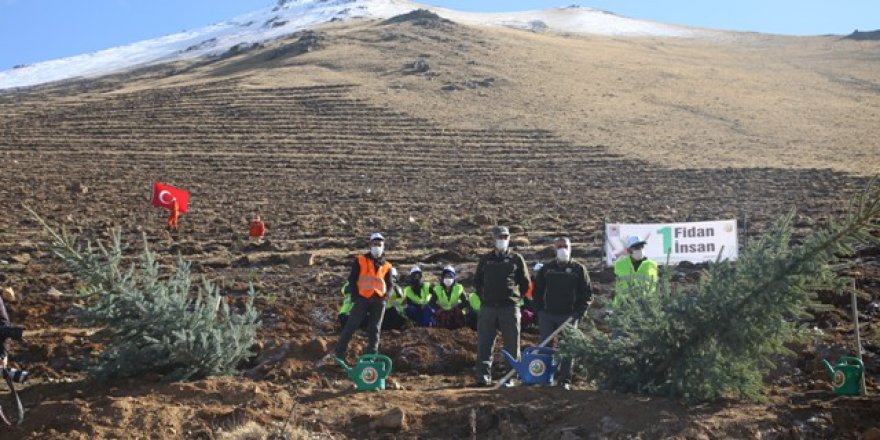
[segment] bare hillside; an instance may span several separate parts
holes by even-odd
[[[677,39],[593,37],[462,26],[442,20],[411,20],[390,24],[339,25],[322,28],[315,35],[316,43],[305,49],[293,38],[175,75],[158,83],[171,84],[234,76],[255,87],[297,86],[317,83],[356,84],[359,97],[452,127],[479,129],[531,128],[547,130],[573,143],[608,146],[612,152],[671,168],[777,167],[792,168],[827,168],[870,176],[880,168],[878,136],[880,113],[880,43],[825,37],[792,38],[746,34],[720,34],[715,38],[681,38]],[[136,82],[125,87],[144,87]]]
[[[491,224],[510,225],[515,246],[531,264],[549,257],[548,245],[557,233],[572,236],[575,255],[589,266],[600,308],[613,286],[613,272],[601,265],[602,221],[677,221],[738,218],[741,237],[757,237],[776,216],[795,208],[799,238],[834,212],[880,168],[880,43],[730,34],[716,40],[584,37],[467,26],[417,13],[386,21],[339,23],[195,62],[164,64],[91,80],[63,82],[0,95],[0,202],[7,209],[0,219],[0,283],[18,291],[22,299],[10,305],[12,319],[31,328],[30,346],[16,347],[11,361],[34,372],[22,395],[29,415],[21,429],[0,432],[1,438],[56,439],[127,438],[246,438],[243,432],[288,428],[291,438],[857,438],[877,425],[880,364],[880,248],[861,248],[852,275],[863,292],[865,359],[871,398],[832,398],[821,361],[850,352],[849,300],[827,292],[809,325],[816,336],[792,346],[796,354],[765,379],[767,402],[726,401],[692,408],[668,399],[611,393],[580,381],[571,393],[557,388],[470,389],[476,339],[472,331],[413,328],[385,334],[381,350],[395,359],[393,391],[356,395],[340,369],[315,364],[335,341],[339,285],[368,233],[380,229],[388,239],[388,257],[402,272],[418,262],[432,281],[443,264],[455,264],[468,290]],[[54,223],[89,238],[106,238],[115,226],[136,249],[143,235],[166,264],[180,255],[194,262],[194,271],[218,282],[236,305],[253,281],[264,325],[245,376],[166,385],[161,374],[100,384],[86,378],[81,364],[101,347],[72,312],[75,281],[50,254],[36,222],[19,205],[23,201]],[[164,231],[164,213],[148,207],[149,185],[154,178],[191,190],[193,202],[176,235]],[[269,227],[268,242],[258,246],[244,241],[249,213],[259,208]],[[700,280],[700,269],[682,264],[676,283]],[[403,411],[406,422],[390,427],[379,420]]]

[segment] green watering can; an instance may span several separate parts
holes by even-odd
[[[827,360],[823,360],[824,365],[831,376],[833,389],[836,395],[852,395],[856,396],[861,394],[861,379],[864,369],[864,365],[860,359],[846,356],[840,358],[834,368]]]
[[[358,391],[381,390],[385,390],[386,378],[390,375],[392,368],[392,360],[387,356],[376,354],[366,354],[361,356],[353,367],[349,367],[342,359],[336,358],[336,363],[345,369],[350,378],[356,385]]]

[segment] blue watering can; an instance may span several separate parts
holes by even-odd
[[[551,347],[528,347],[523,350],[522,360],[517,360],[505,350],[501,350],[511,367],[515,369],[522,380],[523,384],[541,384],[548,385],[552,384],[557,367],[556,363],[553,356],[555,352]]]

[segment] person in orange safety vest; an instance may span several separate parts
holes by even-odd
[[[353,303],[351,311],[344,327],[339,337],[335,350],[336,358],[345,360],[349,342],[356,331],[364,320],[368,320],[367,330],[368,336],[368,344],[365,350],[366,354],[378,354],[379,338],[384,314],[386,307],[386,295],[394,286],[391,263],[386,261],[384,253],[384,237],[379,233],[373,233],[370,237],[370,251],[357,257],[352,265],[348,280],[349,290]]]
[[[170,211],[170,215],[167,221],[168,227],[170,231],[174,232],[178,232],[178,221],[180,213],[179,205],[177,200],[175,197],[172,201]]]

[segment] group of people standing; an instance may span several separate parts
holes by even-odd
[[[340,312],[342,328],[334,353],[337,358],[345,359],[350,340],[359,328],[364,328],[368,336],[367,353],[377,353],[381,329],[402,328],[407,319],[418,325],[455,329],[470,325],[477,332],[477,346],[476,385],[492,386],[491,365],[496,335],[501,333],[504,349],[519,358],[524,298],[531,296],[531,308],[537,315],[540,336],[543,341],[566,322],[575,325],[585,316],[593,295],[589,274],[585,266],[572,258],[571,240],[567,237],[558,237],[553,242],[556,254],[553,260],[538,266],[532,281],[523,256],[509,248],[510,232],[506,226],[495,226],[492,231],[494,249],[481,257],[475,273],[473,293],[467,294],[459,281],[454,266],[445,266],[440,275],[440,283],[432,285],[422,279],[422,270],[417,266],[411,268],[406,286],[399,287],[397,272],[385,258],[384,238],[379,232],[370,235],[370,251],[356,257],[342,291],[344,299]],[[617,296],[623,295],[626,282],[638,278],[653,282],[657,280],[657,265],[640,254],[646,242],[635,239],[627,242],[627,255],[615,263],[615,272],[618,276]],[[568,389],[571,381],[572,359],[563,359],[557,381]]]

